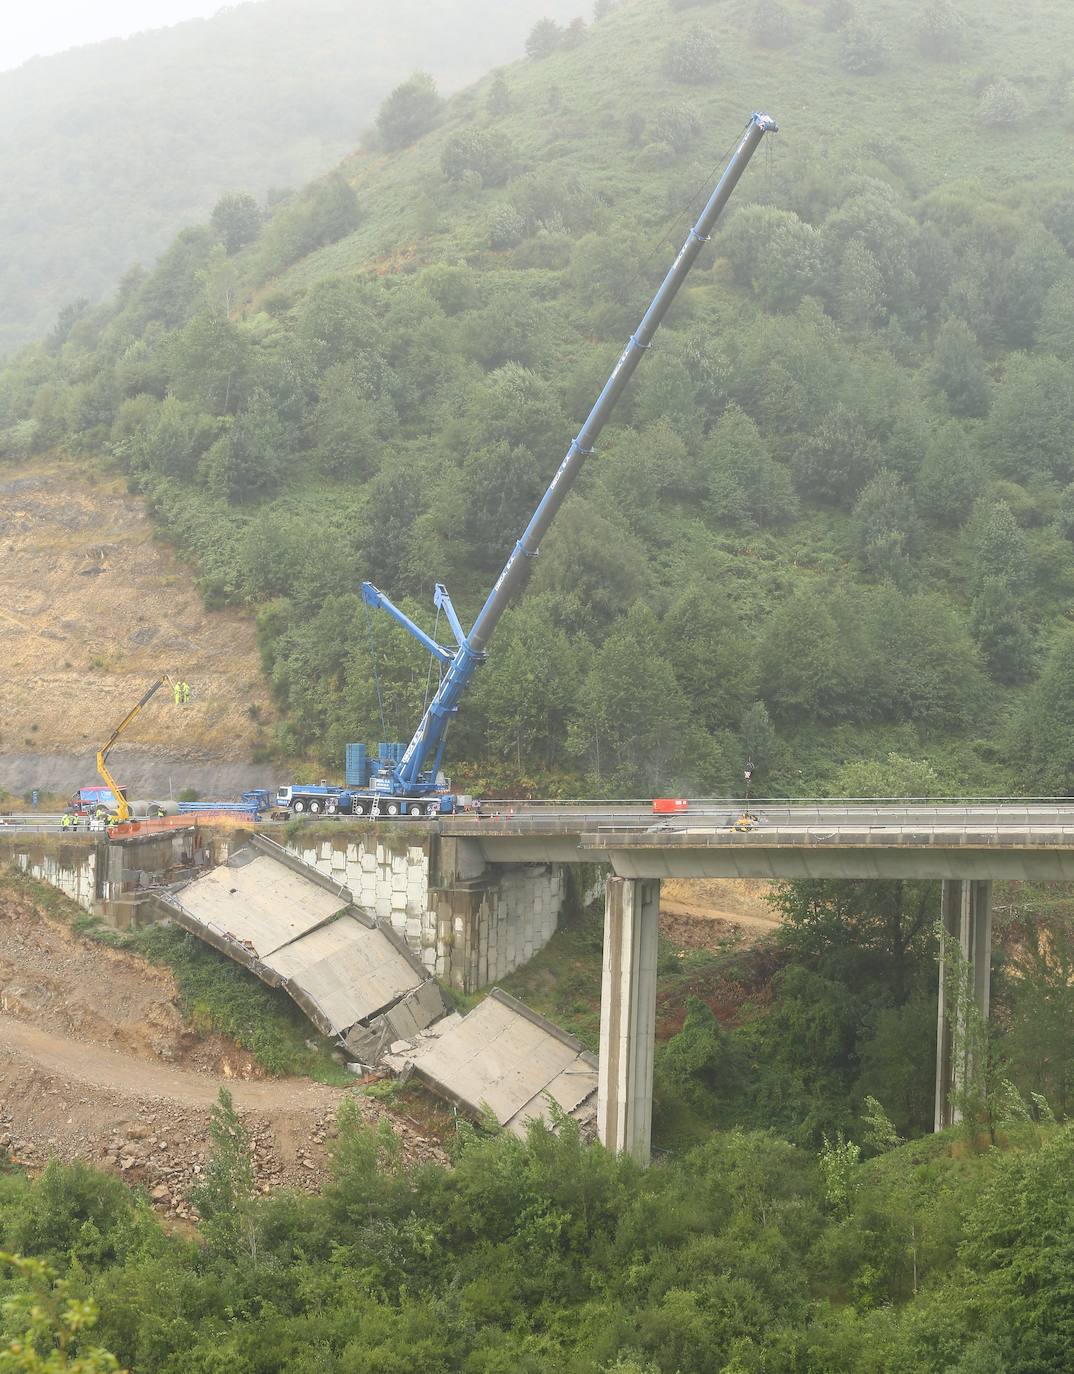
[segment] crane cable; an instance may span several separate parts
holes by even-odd
[[[424,715],[429,703],[430,698],[432,674],[434,655],[430,652],[426,685],[422,708],[422,715]],[[441,612],[441,607],[437,604],[432,638],[438,642],[438,629]]]
[[[380,718],[382,734],[387,738],[388,734],[381,684],[377,653],[377,647],[375,629],[369,606],[363,599],[363,604],[369,637],[370,645],[370,653],[373,669],[374,682]]]

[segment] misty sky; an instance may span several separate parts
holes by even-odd
[[[0,26],[0,71],[16,67],[34,55],[45,56],[72,47],[173,24],[185,19],[210,16],[225,6],[226,0],[30,0],[30,3],[5,6],[5,14]]]

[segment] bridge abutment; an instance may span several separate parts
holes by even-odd
[[[598,1137],[605,1147],[646,1164],[650,1159],[660,886],[660,881],[611,877],[607,879],[601,1002],[598,1093]]]
[[[991,930],[992,922],[992,884],[991,880],[943,879],[941,891],[941,940],[937,1027],[937,1044],[934,1130],[939,1131],[962,1120],[957,1099],[973,1076],[973,1036],[967,1034],[965,1013],[958,1005],[957,982],[952,979],[952,949],[961,950],[960,963],[971,986],[973,1000],[983,1020],[987,1021],[990,1005]]]

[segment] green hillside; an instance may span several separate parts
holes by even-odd
[[[1074,782],[1074,642],[1067,624],[1074,595],[1074,355],[1071,52],[1074,12],[1049,0],[1018,9],[990,2],[963,16],[946,5],[624,2],[587,27],[532,35],[529,57],[451,99],[429,132],[387,119],[392,154],[362,155],[280,207],[249,243],[226,217],[177,239],[152,272],[16,358],[0,380],[0,431],[9,454],[66,447],[78,462],[119,461],[148,496],[163,530],[193,557],[207,599],[256,611],[266,668],[284,713],[283,753],[338,770],[346,740],[383,738],[370,657],[380,666],[390,735],[408,735],[428,686],[427,662],[385,622],[368,626],[356,589],[367,576],[427,621],[434,580],[446,579],[464,618],[475,611],[752,108],[767,108],[783,126],[750,167],[727,217],[541,552],[527,596],[505,619],[448,746],[456,776],[473,788],[647,795],[655,788],[705,794],[734,788],[749,752],[761,791],[1067,792]]]
[[[100,300],[136,261],[152,262],[181,227],[204,218],[221,195],[241,190],[261,198],[272,189],[299,185],[329,168],[352,147],[388,91],[415,68],[429,71],[448,90],[467,84],[498,62],[519,57],[526,34],[542,11],[566,22],[574,12],[573,0],[514,0],[509,6],[489,0],[463,0],[449,8],[410,0],[388,7],[366,0],[260,0],[221,8],[216,16],[75,49],[0,74],[0,184],[0,354],[47,331],[59,309],[82,297]]]

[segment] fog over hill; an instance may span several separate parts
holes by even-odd
[[[0,353],[47,330],[61,307],[79,297],[100,298],[138,260],[149,265],[181,226],[205,216],[221,193],[246,190],[261,198],[270,188],[300,185],[351,149],[386,93],[415,69],[429,70],[444,90],[456,89],[498,63],[520,57],[526,33],[543,13],[565,21],[578,11],[578,0],[452,0],[448,3],[406,0],[387,6],[374,0],[260,0],[220,10],[214,17],[69,50],[0,74],[0,185]]]

